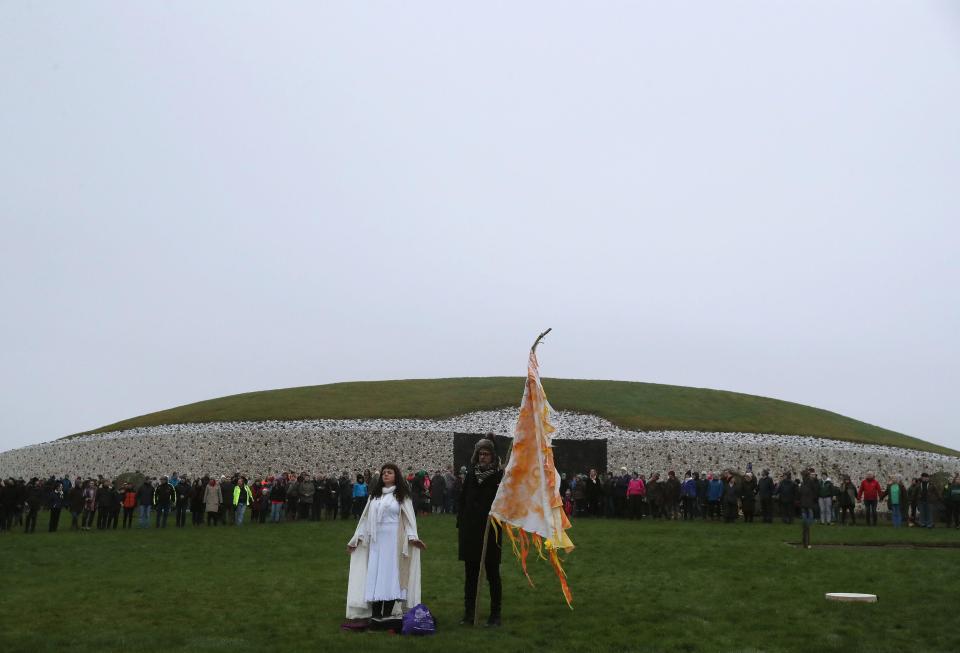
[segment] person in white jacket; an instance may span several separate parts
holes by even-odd
[[[404,607],[410,608],[421,602],[420,551],[427,547],[418,537],[415,513],[408,486],[396,464],[386,463],[381,469],[347,549],[351,556],[347,597],[346,616],[350,619],[370,618],[376,623],[389,618]]]

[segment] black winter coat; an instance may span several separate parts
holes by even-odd
[[[458,499],[457,527],[458,531],[458,560],[470,562],[479,562],[482,554],[484,532],[491,505],[496,495],[499,484],[503,477],[503,469],[489,476],[483,483],[478,483],[473,466],[467,475]],[[488,540],[486,555],[488,560],[499,564],[501,549],[502,535],[495,537],[491,528]]]
[[[168,507],[172,504],[176,504],[176,493],[174,488],[168,483],[162,483],[157,488],[155,492],[155,505],[159,507]]]
[[[67,496],[67,503],[70,511],[76,513],[82,512],[84,507],[83,489],[79,484],[73,486]]]
[[[802,484],[800,490],[800,506],[804,509],[813,509],[817,504],[819,497],[819,483],[816,479],[808,478]]]
[[[32,511],[36,511],[40,509],[44,502],[44,492],[41,487],[34,485],[30,485],[27,490],[26,497],[26,504]]]
[[[139,489],[137,493],[137,503],[141,506],[149,506],[153,505],[154,489],[152,485],[148,482],[144,482]]]
[[[792,480],[788,480],[784,479],[776,488],[776,492],[779,496],[780,502],[786,504],[792,504],[796,497],[796,486]]]
[[[758,483],[756,479],[751,478],[750,480],[745,480],[741,482],[740,490],[741,492],[741,501],[744,508],[748,512],[754,508],[755,504],[755,498],[758,488]]]
[[[758,483],[757,493],[761,499],[773,497],[774,491],[774,481],[768,476],[766,477],[761,477]]]
[[[728,483],[724,485],[724,492],[723,499],[725,503],[730,504],[737,505],[740,494],[740,490],[735,482],[732,484]]]

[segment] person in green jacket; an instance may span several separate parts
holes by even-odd
[[[886,498],[892,521],[894,528],[900,528],[904,514],[903,507],[906,503],[907,499],[907,491],[905,486],[902,482],[902,476],[898,475],[891,479],[890,483],[884,491],[883,498]]]
[[[831,480],[828,476],[821,482],[819,488],[819,495],[818,499],[820,514],[820,523],[824,525],[832,524],[834,520],[833,509],[833,498],[835,494],[835,489]]]
[[[233,498],[232,502],[235,512],[235,525],[242,526],[245,509],[253,503],[253,495],[245,477],[241,476],[233,490]]]

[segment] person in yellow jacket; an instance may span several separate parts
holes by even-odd
[[[238,526],[242,525],[244,513],[247,507],[253,504],[253,497],[251,489],[247,484],[247,479],[241,475],[233,491],[233,504],[235,511],[235,524]]]

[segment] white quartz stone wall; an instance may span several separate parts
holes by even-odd
[[[284,470],[309,471],[314,473],[355,472],[393,461],[403,469],[439,469],[452,464],[454,432],[511,434],[518,415],[517,409],[479,412],[445,420],[322,420],[212,423],[156,426],[49,442],[0,453],[0,477],[28,477],[55,474],[111,476],[131,470],[156,475],[178,471],[181,475],[228,474],[239,471],[255,478]],[[755,471],[766,467],[775,473],[811,466],[833,477],[848,472],[855,480],[872,470],[881,480],[898,473],[909,479],[923,471],[960,471],[960,458],[905,449],[798,436],[667,431],[637,432],[624,430],[597,416],[558,412],[553,417],[560,438],[606,438],[608,442],[608,469],[642,472],[743,470],[751,462]]]

